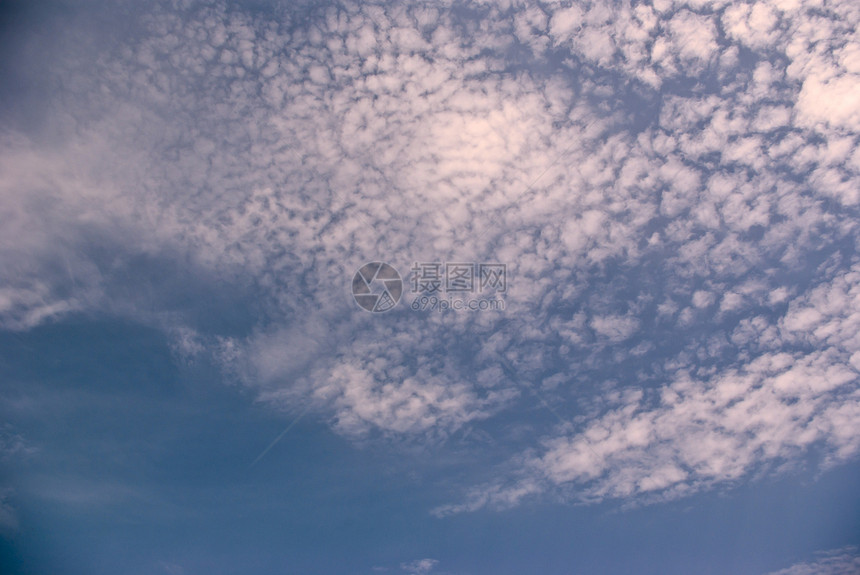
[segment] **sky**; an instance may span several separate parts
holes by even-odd
[[[352,2],[11,0],[0,4],[0,569],[8,575],[381,574],[397,575],[626,574],[853,575],[860,571],[860,6],[855,0],[524,1]]]

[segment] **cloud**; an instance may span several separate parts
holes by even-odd
[[[515,504],[527,496],[570,488],[580,500],[678,495],[741,479],[819,446],[830,464],[856,456],[857,362],[855,282],[858,186],[857,121],[849,94],[858,74],[854,4],[836,1],[826,11],[801,3],[699,3],[695,6],[487,3],[468,11],[443,3],[430,8],[349,2],[331,7],[278,8],[266,17],[220,3],[140,7],[130,35],[92,59],[57,53],[45,72],[71,89],[49,107],[43,134],[4,127],[0,150],[1,263],[10,278],[0,288],[2,328],[22,330],[75,313],[111,313],[158,326],[171,336],[178,357],[214,361],[265,405],[289,411],[307,405],[346,437],[396,437],[439,442],[468,425],[487,424],[530,406],[532,385],[560,373],[540,396],[555,413],[573,416],[560,431],[534,427],[535,451],[513,457],[520,470],[468,498],[462,509]],[[404,272],[416,261],[502,261],[510,273],[505,314],[413,314],[407,303],[379,318],[353,307],[347,286],[360,265],[384,259]],[[576,404],[579,382],[598,380],[614,393]],[[153,269],[175,269],[177,280],[157,283]]]
[[[858,556],[856,547],[846,547],[846,548],[835,550],[820,554],[821,558],[814,562],[810,563],[799,563],[787,568],[772,572],[768,575],[849,575],[857,572],[860,568],[860,556]]]
[[[401,569],[407,573],[414,575],[424,575],[431,572],[438,562],[437,560],[425,558],[401,564]]]
[[[818,123],[823,123],[835,126],[845,126],[856,130],[860,124],[860,100],[857,94],[860,87],[860,75],[843,76],[823,81],[817,74],[805,80],[799,96],[797,107],[798,119],[800,123],[814,126]]]
[[[639,389],[599,416],[585,421],[575,433],[565,432],[544,439],[541,453],[524,457],[518,470],[504,483],[490,483],[471,492],[464,503],[437,508],[438,514],[472,510],[485,506],[503,508],[519,502],[523,497],[546,491],[559,491],[575,501],[584,502],[640,497],[662,500],[681,497],[699,490],[744,479],[763,466],[772,468],[794,461],[814,447],[823,452],[826,466],[855,457],[860,451],[860,396],[858,368],[857,306],[852,303],[857,297],[856,277],[860,268],[854,267],[791,301],[771,340],[759,338],[763,351],[718,372],[691,364],[669,362],[671,381],[653,390]],[[817,343],[811,352],[801,350],[810,343]],[[768,330],[766,319],[759,329]]]

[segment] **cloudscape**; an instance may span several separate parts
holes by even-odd
[[[850,575],[860,573],[860,7],[853,0],[637,1],[242,2],[49,0],[5,3],[0,12],[0,553],[4,574],[377,573],[431,575],[694,573]]]

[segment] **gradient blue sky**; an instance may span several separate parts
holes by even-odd
[[[860,8],[855,1],[453,2],[105,2],[99,1],[4,2],[0,8],[0,563],[3,574],[283,574],[497,575],[522,573],[825,575],[860,574],[860,34]],[[415,262],[504,263],[508,286],[501,311],[412,310],[410,270]],[[377,260],[398,269],[407,287],[397,307],[384,313],[366,313],[351,297],[355,270]]]

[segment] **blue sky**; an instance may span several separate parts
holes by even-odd
[[[853,1],[528,2],[330,3],[87,2],[6,3],[0,11],[0,457],[0,564],[10,574],[121,574],[274,573],[455,575],[600,573],[842,575],[860,572],[860,80],[860,10]],[[438,292],[415,291],[413,268],[440,270]],[[505,284],[480,284],[482,266],[504,266]]]

